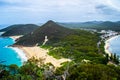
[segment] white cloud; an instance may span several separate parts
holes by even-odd
[[[2,7],[0,7],[1,11],[0,12],[0,18],[5,18],[3,19],[6,20],[7,20],[7,17],[5,16],[11,16],[10,19],[14,16],[13,22],[17,20],[14,20],[17,16],[18,19],[20,17],[21,19],[23,16],[24,20],[24,21],[29,22],[29,19],[33,20],[34,23],[36,20],[40,20],[42,21],[52,19],[59,21],[79,21],[96,20],[107,20],[110,18],[108,17],[113,17],[113,20],[116,14],[115,14],[111,15],[107,15],[104,10],[107,9],[108,11],[112,10],[110,11],[116,10],[116,13],[119,11],[119,7],[120,7],[118,4],[120,2],[114,2],[118,0],[1,0],[0,2],[5,2],[3,3],[7,5],[2,5]],[[100,12],[100,9],[95,8],[98,6],[101,6],[99,5],[104,5],[108,7],[103,9],[101,9],[105,12]],[[18,16],[19,14],[19,17]],[[19,23],[19,20],[18,21]],[[2,15],[2,17],[1,16]]]

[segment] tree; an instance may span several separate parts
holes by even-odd
[[[18,66],[14,64],[12,64],[9,66],[9,70],[11,74],[16,75],[14,74],[18,73]]]
[[[35,59],[34,57],[30,59],[21,67],[20,68],[20,69],[19,73],[23,75],[30,76],[32,80],[37,80],[38,79],[42,80],[44,78],[44,74],[43,73],[45,69],[44,70],[45,67],[43,63],[43,60],[45,59]]]

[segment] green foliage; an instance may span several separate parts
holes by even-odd
[[[46,49],[51,49],[53,47],[48,45],[47,45],[43,45],[39,47]]]
[[[70,73],[70,77],[69,75],[68,80],[112,80],[117,79],[118,80],[118,76],[119,76],[114,69],[110,68],[107,66],[99,64],[80,64],[82,65],[77,65],[70,67],[69,71]]]
[[[16,75],[14,74],[18,73],[18,66],[14,64],[13,64],[8,67],[10,68],[8,68],[11,73],[11,74]]]
[[[99,40],[98,34],[94,33],[94,34],[87,31],[79,30],[75,30],[75,31],[74,35],[70,35],[64,38],[59,42],[58,43],[54,43],[52,44],[52,48],[50,50],[48,54],[53,56],[54,57],[58,59],[63,58],[61,57],[73,59],[75,62],[79,62],[83,60],[84,59],[92,61],[94,63],[99,63],[106,64],[107,62],[106,57],[102,57],[104,56],[102,55],[104,52],[105,51],[98,52],[97,44]],[[102,50],[104,45],[103,46],[102,44],[100,49]]]
[[[113,63],[118,64],[119,64],[120,60],[119,61],[119,56],[118,56],[115,54],[111,54],[110,59]]]
[[[101,41],[101,43],[99,47],[100,49],[100,53],[105,54],[107,54],[105,52],[104,45],[105,45],[104,41]]]
[[[44,71],[47,66],[48,65],[44,65],[43,63],[43,59],[39,59],[39,60],[34,58],[34,57],[30,59],[22,66],[20,67],[16,66],[18,65],[13,64],[9,66],[6,66],[6,68],[3,68],[2,72],[0,69],[1,72],[0,73],[0,80],[44,80]]]
[[[118,80],[120,79],[119,74],[120,76],[120,66],[114,67],[116,66],[110,65],[108,66],[100,64],[96,64],[92,63],[93,64],[87,63],[77,63],[79,62],[75,63],[74,61],[70,62],[68,62],[62,63],[63,66],[59,68],[56,68],[55,73],[53,68],[53,70],[50,68],[49,67],[53,65],[49,63],[49,64],[44,65],[43,63],[43,59],[38,59],[40,60],[33,58],[32,58],[26,62],[23,66],[19,67],[18,67],[15,65],[14,64],[9,66],[5,66],[1,65],[0,68],[0,80],[56,80],[63,79],[62,76],[64,76],[66,80],[87,80],[85,79],[90,80]],[[66,78],[65,76],[66,74]]]

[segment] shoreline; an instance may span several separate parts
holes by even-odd
[[[54,57],[47,54],[49,51],[44,49],[37,46],[30,47],[20,46],[15,46],[18,48],[22,50],[23,50],[23,52],[27,55],[25,56],[29,59],[33,57],[37,58],[35,59],[41,59],[39,58],[43,59],[44,64],[48,63],[52,63],[56,68],[61,66],[61,63],[69,61],[72,61],[69,59],[64,59],[66,58],[58,59],[54,58]]]
[[[42,59],[43,59],[44,64],[48,63],[52,63],[54,66],[56,68],[61,66],[61,63],[69,61],[68,62],[72,61],[69,59],[64,58],[60,59],[57,59],[52,56],[51,56],[47,54],[49,51],[45,49],[38,47],[40,46],[35,46],[29,47],[16,45],[13,47],[11,48],[18,48],[18,49],[23,51],[24,55],[28,58],[27,59],[33,58],[31,57],[35,57],[37,59],[41,58]],[[11,36],[9,37],[15,40],[19,38],[21,36]],[[20,54],[21,54],[21,53],[20,52]],[[18,53],[18,55],[19,55],[19,54]]]
[[[14,41],[23,36],[24,35],[21,35],[17,36],[8,36],[14,40]]]
[[[105,40],[105,44],[104,48],[106,53],[110,56],[114,53],[110,52],[109,48],[110,46],[109,42],[114,39],[118,37],[119,36],[120,36],[120,35],[116,35],[117,36],[110,37],[109,39]]]
[[[10,48],[16,52],[18,56],[17,57],[21,59],[21,61],[22,65],[24,65],[22,64],[28,60],[28,59],[26,55],[23,50],[22,50],[17,47],[9,46],[9,48]],[[9,36],[10,39],[11,37],[14,41],[21,37],[23,35],[18,35],[20,36]]]
[[[22,64],[28,60],[28,59],[25,54],[24,51],[16,47],[8,47],[14,50],[18,55],[17,57],[21,59]]]

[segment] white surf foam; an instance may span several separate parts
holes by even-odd
[[[27,61],[27,58],[24,52],[18,48],[14,47],[8,47],[14,50],[14,52],[15,50],[18,55],[18,58],[20,58],[22,63]]]

